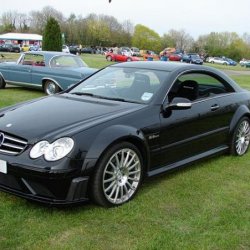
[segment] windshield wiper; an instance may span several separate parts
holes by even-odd
[[[122,98],[116,97],[109,97],[98,95],[92,94],[94,93],[82,92],[74,92],[70,94],[72,94],[81,96],[82,95],[89,96],[101,99],[111,100],[116,101],[126,102],[135,103],[141,104],[141,102],[139,102],[131,100],[127,100]]]
[[[79,96],[83,95],[90,96],[96,96],[94,94],[86,92],[74,92],[69,94],[79,95]]]

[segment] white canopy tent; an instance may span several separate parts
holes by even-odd
[[[37,34],[19,33],[8,33],[0,35],[0,40],[6,41],[10,41],[12,42],[17,41],[18,44],[23,43],[27,44],[37,42],[40,44],[42,40],[42,36]]]

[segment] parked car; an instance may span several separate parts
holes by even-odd
[[[237,64],[238,63],[230,58],[225,58],[227,57],[223,58],[228,62],[230,66],[236,66]]]
[[[4,45],[0,45],[0,51],[5,52],[13,52],[20,53],[20,47],[19,45],[11,44],[2,44]]]
[[[18,62],[6,62],[0,63],[0,89],[5,87],[6,83],[11,85],[15,85],[33,88],[42,89],[46,94],[51,95],[66,89],[71,85],[74,84],[90,75],[97,70],[95,69],[91,69],[82,61],[80,57],[66,53],[60,52],[35,51],[31,52],[22,53],[17,61]]]
[[[180,53],[172,53],[168,54],[168,60],[171,61],[181,61],[182,59],[182,54]]]
[[[122,52],[121,53],[127,56],[133,56],[133,51],[128,47],[121,47],[118,49]]]
[[[140,54],[143,58],[145,60],[158,60],[160,59],[158,53],[157,55],[154,51],[148,50],[140,50]]]
[[[141,56],[140,53],[140,52],[139,48],[135,47],[131,47],[132,55],[135,56]]]
[[[237,156],[245,155],[249,147],[250,133],[250,92],[242,89],[230,78],[218,70],[199,65],[163,62],[132,62],[112,65],[98,72],[62,93],[0,109],[0,189],[31,200],[57,205],[77,203],[90,199],[100,205],[108,207],[120,205],[131,200],[137,192],[144,178],[154,176],[212,156],[229,152]]]
[[[73,45],[69,46],[69,53],[76,55],[79,53],[80,53],[80,48],[76,45]]]
[[[29,51],[30,47],[29,45],[25,44],[24,43],[21,47],[21,51],[24,52],[25,52]]]
[[[41,51],[41,47],[38,45],[32,45],[29,47],[29,51]]]
[[[106,60],[109,61],[124,62],[137,61],[141,60],[137,57],[133,56],[129,55],[131,56],[126,55],[120,51],[117,54],[112,52],[110,52],[106,53]]]
[[[69,47],[67,45],[63,45],[62,48],[62,52],[66,53],[70,53]]]
[[[81,49],[81,53],[91,54],[95,53],[94,49],[90,47],[85,47]]]
[[[208,60],[209,63],[213,63],[225,65],[230,65],[230,63],[226,60],[220,57],[209,57]]]
[[[189,54],[184,54],[182,57],[182,61],[188,63],[197,64],[202,65],[203,63],[203,61],[198,54],[194,53],[196,54],[192,53],[187,53]]]
[[[243,59],[238,63],[243,67],[250,67],[250,60]]]

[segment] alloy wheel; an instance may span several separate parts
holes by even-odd
[[[239,155],[243,155],[247,150],[249,146],[250,138],[250,125],[248,121],[249,120],[243,120],[238,127],[236,134],[235,141],[235,149],[237,154]]]
[[[109,202],[116,205],[121,204],[127,201],[131,198],[138,188],[141,177],[141,170],[142,172],[141,163],[139,157],[135,151],[129,148],[123,148],[112,155],[106,165],[103,174],[103,191],[106,198]]]

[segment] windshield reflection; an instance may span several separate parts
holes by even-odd
[[[69,92],[70,94],[85,95],[100,98],[110,99],[120,101],[134,102],[141,103],[147,103],[151,101],[154,95],[159,89],[161,85],[166,77],[168,73],[166,72],[148,69],[127,68],[119,67],[109,67],[105,69],[98,72],[94,75],[84,81]]]

